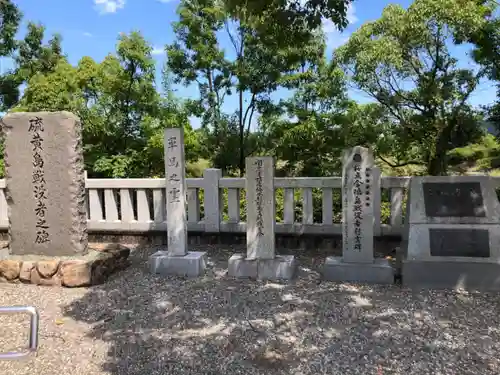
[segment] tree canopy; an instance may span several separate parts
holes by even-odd
[[[4,111],[68,110],[78,115],[83,122],[86,169],[91,177],[158,177],[163,175],[163,128],[184,127],[189,175],[198,176],[205,166],[221,168],[226,175],[244,174],[245,157],[262,154],[276,156],[279,176],[328,176],[340,173],[340,153],[346,147],[361,145],[372,147],[385,173],[426,174],[439,175],[465,172],[471,169],[493,172],[500,166],[500,146],[495,133],[487,134],[486,127],[500,127],[500,23],[496,2],[485,0],[415,0],[408,8],[388,4],[378,19],[365,23],[350,35],[346,43],[330,54],[321,25],[328,19],[340,30],[347,26],[348,0],[180,0],[178,18],[173,24],[174,40],[164,47],[168,59],[162,67],[161,82],[156,81],[157,66],[152,46],[138,30],[120,34],[115,47],[101,62],[85,55],[74,65],[62,49],[62,35],[47,36],[44,25],[28,21],[23,39],[16,38],[22,19],[21,10],[11,1],[0,1],[0,56],[13,59],[14,68],[0,76],[0,102]],[[485,80],[498,87],[498,99],[490,106],[473,106],[470,99]],[[196,96],[180,98],[175,89],[181,85],[195,88]],[[456,55],[457,46],[470,49],[469,65]],[[357,101],[353,90],[361,90],[370,100]],[[199,118],[200,127],[194,129],[191,124],[193,117]]]

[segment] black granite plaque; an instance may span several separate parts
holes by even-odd
[[[446,256],[469,257],[475,257],[486,258],[490,256],[489,239],[489,233],[487,229],[436,229],[429,229],[430,245],[430,252],[431,256]]]
[[[424,197],[425,211],[427,217],[486,217],[485,208],[480,183],[478,182],[428,182],[422,184]]]

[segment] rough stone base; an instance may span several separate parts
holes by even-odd
[[[107,245],[97,244],[93,246],[89,244],[89,252],[84,256],[60,257],[53,257],[30,255],[11,255],[6,247],[0,251],[0,282],[23,283],[51,286],[81,287],[100,284],[104,283],[111,274],[127,267],[130,249],[121,245],[113,244]]]
[[[171,275],[192,277],[196,277],[202,275],[206,269],[207,261],[207,257],[205,252],[189,252],[184,256],[170,256],[167,251],[159,251],[150,256],[149,261],[150,273],[164,275]]]
[[[267,260],[268,259],[247,259],[244,254],[235,254],[229,259],[228,266],[228,274],[230,277],[243,278],[253,278],[261,280],[289,280],[294,278],[297,265],[294,255],[278,255],[276,258]]]
[[[394,271],[390,263],[387,259],[375,259],[373,263],[351,263],[343,262],[341,257],[327,257],[324,264],[323,273],[323,278],[328,281],[353,282],[379,284],[390,284],[394,283]]]
[[[402,280],[403,286],[414,288],[449,289],[459,289],[487,291],[500,291],[500,264],[480,262],[461,262],[451,261],[447,262],[439,261],[427,261],[403,260],[402,275]]]

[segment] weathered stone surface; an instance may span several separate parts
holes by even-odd
[[[69,287],[76,287],[87,286],[91,284],[92,278],[92,270],[91,265],[85,262],[79,261],[69,261],[62,264],[60,268],[59,272],[61,276],[63,285]]]
[[[16,255],[31,254],[51,256],[68,256],[86,253],[88,240],[85,207],[84,169],[82,148],[81,127],[79,119],[69,112],[10,113],[3,118],[3,131],[5,139],[5,149],[4,153],[6,182],[6,197],[9,207],[9,232],[11,253]]]
[[[62,281],[60,277],[57,274],[47,279],[44,278],[40,279],[40,281],[38,285],[47,286],[62,286]]]
[[[20,272],[21,266],[21,262],[16,260],[0,260],[0,276],[4,277],[7,280],[13,280],[17,278],[18,278]]]
[[[57,275],[52,276],[54,277],[46,278],[42,277],[39,272],[38,273],[37,267],[33,267],[31,271],[30,278],[30,282],[33,284],[47,286],[61,286],[61,278]]]
[[[32,269],[36,267],[36,263],[33,261],[23,261],[21,267],[19,278],[22,282],[30,282],[31,280],[31,273]]]
[[[105,282],[111,274],[127,267],[129,264],[128,258],[130,254],[130,248],[118,244],[104,245],[99,244],[93,247],[101,249],[98,251],[94,251],[79,259],[75,257],[47,259],[44,257],[38,260],[38,256],[29,255],[21,256],[12,256],[16,259],[7,259],[0,261],[0,282],[21,282],[39,285],[56,286],[79,287],[99,284]],[[5,268],[6,275],[2,272]],[[26,257],[28,260],[21,260]]]
[[[39,261],[36,266],[38,273],[44,278],[49,278],[53,276],[57,271],[60,263],[58,260],[51,260],[47,261]]]
[[[35,267],[32,268],[30,274],[30,281],[31,283],[36,285],[40,285],[42,277],[38,272],[37,269],[36,264]]]

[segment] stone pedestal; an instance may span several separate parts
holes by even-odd
[[[250,278],[271,280],[290,279],[294,277],[297,264],[293,256],[289,255],[281,256],[275,256],[275,203],[274,180],[274,159],[269,157],[246,158],[247,240],[247,250],[246,257],[242,254],[235,254],[229,259],[228,276],[239,278]]]
[[[207,261],[207,257],[205,252],[189,252],[183,256],[173,256],[167,251],[158,251],[149,258],[149,267],[151,272],[155,274],[195,277],[202,275],[206,269]]]
[[[404,287],[419,288],[446,289],[459,289],[489,291],[500,291],[500,264],[496,263],[473,262],[461,261],[448,261],[444,260],[438,261],[403,260],[402,271],[402,278]]]
[[[343,261],[342,257],[327,257],[325,261],[323,273],[323,278],[330,281],[347,282],[372,283],[375,284],[392,284],[394,280],[393,268],[387,259],[376,259],[370,263],[350,263]]]
[[[167,251],[159,251],[152,255],[149,260],[149,264],[150,272],[155,274],[185,276],[194,277],[202,275],[206,269],[207,261],[206,253],[202,252],[188,252],[187,247],[187,229],[186,198],[187,188],[185,178],[185,166],[184,145],[183,128],[166,128],[164,136],[165,162],[166,196],[167,229],[168,247]]]
[[[380,191],[380,170],[375,167],[372,152],[368,149],[358,146],[344,152],[343,161],[342,187],[343,257],[328,257],[325,262],[323,270],[323,278],[330,281],[340,281],[374,283],[394,283],[394,272],[389,262],[383,259],[374,259],[373,249],[375,218],[375,204],[381,204],[375,201],[376,192]]]
[[[496,195],[494,182],[490,176],[456,176],[450,177],[427,176],[423,177],[413,177],[410,184],[405,233],[407,240],[403,249],[402,280],[404,286],[419,288],[462,288],[472,290],[500,290],[500,206]]]
[[[73,256],[51,257],[35,255],[10,255],[7,249],[0,250],[0,282],[35,284],[44,286],[85,287],[104,283],[112,274],[121,271],[129,265],[128,258],[131,250],[124,246],[116,244],[89,244],[89,250],[85,255]]]
[[[251,278],[263,280],[288,280],[294,278],[297,267],[297,264],[294,256],[291,255],[277,256],[273,259],[249,259],[243,254],[235,254],[229,259],[228,274],[231,276],[242,278]]]

